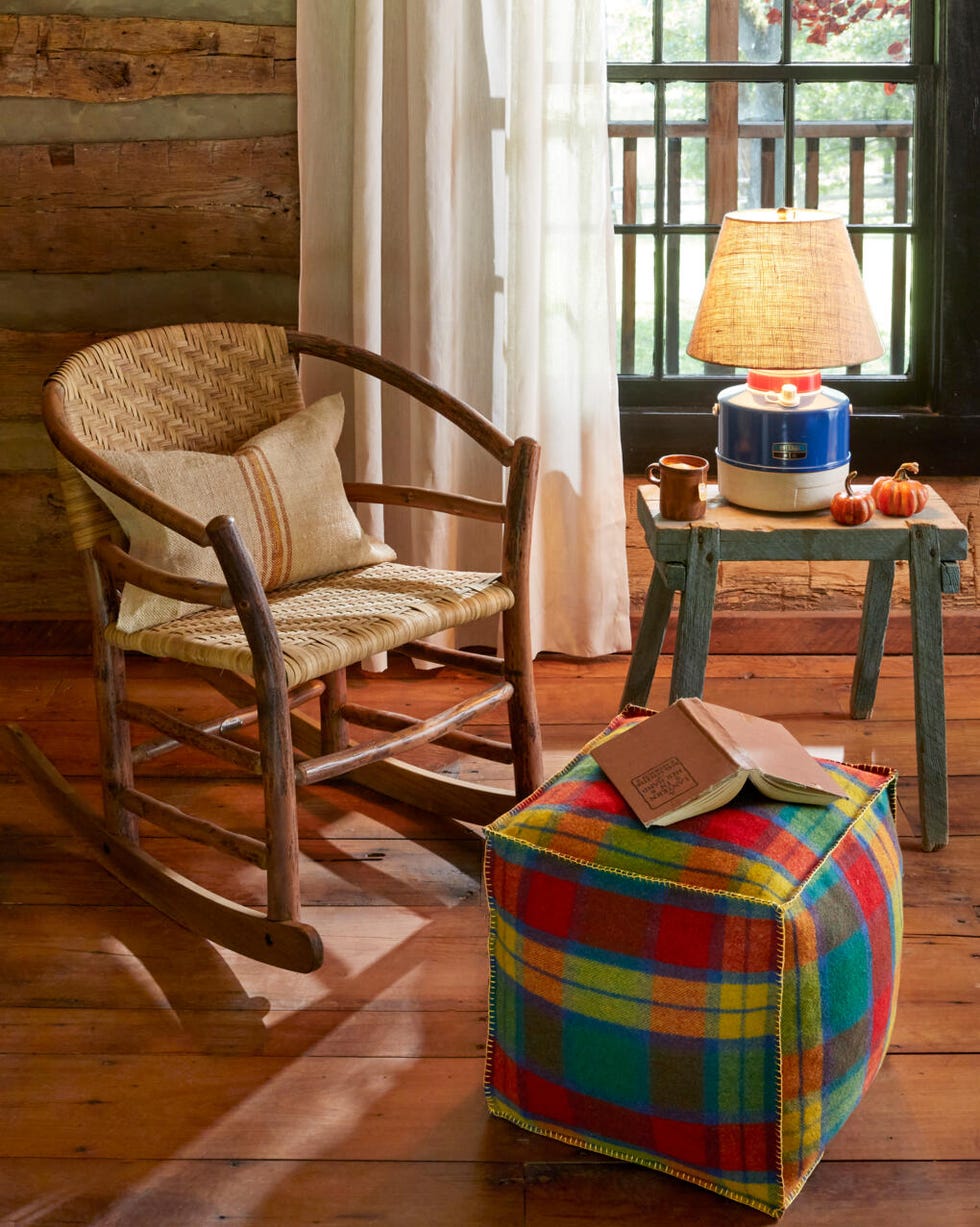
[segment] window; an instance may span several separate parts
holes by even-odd
[[[607,0],[609,123],[618,278],[620,390],[626,460],[634,473],[651,458],[651,433],[666,441],[678,417],[689,447],[692,411],[707,415],[726,372],[689,359],[685,346],[720,223],[726,211],[786,204],[827,209],[845,216],[885,349],[884,357],[863,367],[825,374],[852,399],[856,414],[912,418],[935,406],[942,263],[942,112],[936,102],[942,74],[937,51],[959,17],[980,36],[980,25],[966,0]],[[970,83],[949,81],[950,94],[973,95]]]

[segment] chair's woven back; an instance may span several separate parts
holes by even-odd
[[[126,450],[186,450],[231,453],[251,436],[303,406],[301,392],[283,328],[251,324],[202,323],[170,326],[114,337],[71,355],[49,378],[62,390],[67,420],[79,439],[93,449]],[[59,467],[72,534],[79,549],[88,548],[114,524],[114,519],[70,465],[59,456]]]

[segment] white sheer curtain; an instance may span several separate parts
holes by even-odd
[[[480,409],[511,436],[532,435],[543,445],[534,533],[532,636],[533,648],[590,657],[630,648],[623,492],[615,375],[602,0],[297,0],[302,248],[300,326],[372,348],[418,371]],[[411,420],[407,428],[384,432],[384,459],[404,481],[425,485],[428,472],[455,473],[489,497],[498,497],[475,454]],[[435,515],[413,536],[389,510],[383,532],[405,561],[452,567],[462,549],[466,566],[492,567],[486,526],[458,527]],[[370,381],[356,377],[346,386],[348,414],[342,459],[351,477],[377,479],[387,407]],[[308,399],[338,384],[334,373],[306,367],[303,374]],[[368,526],[381,532],[380,511]]]

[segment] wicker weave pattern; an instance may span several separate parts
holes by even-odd
[[[268,596],[282,645],[288,682],[291,687],[407,642],[511,608],[515,598],[497,574],[439,571],[387,563],[290,586]],[[116,646],[156,656],[253,675],[251,653],[235,611],[208,609],[144,631],[126,634],[110,626],[105,637]]]
[[[295,369],[283,329],[261,325],[220,323],[170,326],[117,337],[95,344],[69,357],[50,378],[62,388],[66,415],[79,438],[93,449],[130,450],[170,449],[230,453],[255,434],[303,406]],[[77,549],[87,549],[115,523],[104,506],[66,463],[59,465],[69,521]]]
[[[302,406],[298,383],[283,329],[248,324],[199,324],[187,327],[178,325],[108,339],[70,356],[52,377],[63,388],[66,412],[77,435],[91,447],[118,450],[179,449],[229,453],[254,434]]]

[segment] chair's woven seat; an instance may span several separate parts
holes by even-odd
[[[282,646],[288,685],[293,686],[353,664],[404,643],[508,609],[514,604],[513,592],[500,581],[500,574],[430,570],[392,562],[294,584],[268,596]],[[252,676],[252,656],[235,610],[209,608],[149,629],[128,633],[109,626],[105,638],[120,648],[205,666],[226,669]]]

